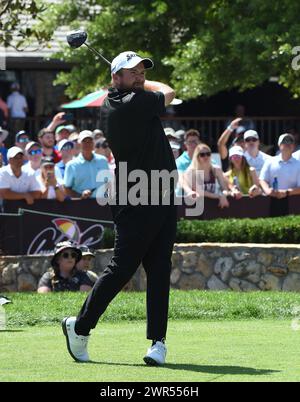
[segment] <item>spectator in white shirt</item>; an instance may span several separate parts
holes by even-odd
[[[64,191],[63,186],[58,184],[55,173],[55,165],[53,157],[44,157],[41,162],[41,175],[37,179],[40,185],[41,190],[42,194],[42,199],[55,199],[58,201],[63,202],[65,199],[65,195]]]
[[[271,158],[271,156],[259,150],[260,145],[260,141],[258,133],[254,130],[249,130],[244,133],[245,149],[245,153],[244,155],[250,167],[255,168],[258,175],[259,176],[263,167],[264,163]]]
[[[0,198],[7,200],[25,200],[28,205],[32,205],[36,199],[40,199],[41,195],[40,186],[34,175],[29,174],[23,171],[24,152],[21,148],[13,147],[8,150],[8,156],[9,165],[0,169]]]
[[[284,134],[279,137],[278,145],[280,149],[280,154],[266,162],[261,172],[260,181],[262,187],[266,195],[279,199],[285,198],[290,195],[300,195],[300,161],[297,160],[292,156],[294,151],[295,143],[294,137],[290,134]]]
[[[30,174],[34,174],[36,177],[40,176],[40,169],[42,157],[42,148],[40,144],[32,141],[32,142],[28,143],[25,149],[26,156],[28,160],[28,163],[23,167],[23,171],[24,171]]]
[[[11,87],[12,93],[8,96],[7,101],[7,105],[9,110],[10,120],[10,130],[13,135],[21,130],[23,130],[25,125],[25,120],[27,115],[28,109],[28,105],[25,96],[20,93],[20,87],[18,83],[14,83]]]

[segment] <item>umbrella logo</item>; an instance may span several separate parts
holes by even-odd
[[[81,233],[79,228],[76,222],[74,222],[68,219],[55,219],[52,221],[57,229],[58,230],[71,241],[75,243],[79,243],[80,241]]]

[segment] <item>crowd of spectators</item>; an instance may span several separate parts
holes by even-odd
[[[199,131],[195,129],[184,130],[181,125],[178,130],[170,126],[163,128],[175,158],[179,176],[177,195],[193,199],[200,197],[199,188],[204,190],[204,197],[218,200],[220,209],[228,207],[230,198],[240,199],[246,196],[252,198],[262,195],[274,197],[280,199],[292,195],[300,194],[300,151],[297,147],[295,136],[290,133],[282,134],[278,141],[278,151],[274,157],[261,150],[260,136],[251,120],[247,120],[240,110],[234,118],[220,135],[217,144],[205,144]],[[41,129],[37,135],[21,130],[14,134],[13,146],[6,146],[8,139],[13,134],[0,127],[0,200],[25,200],[29,205],[38,199],[55,199],[61,202],[67,199],[86,199],[106,196],[107,187],[104,182],[98,181],[100,171],[115,171],[115,160],[104,133],[100,129],[79,131],[73,124],[65,124],[65,113],[57,113],[47,127]],[[200,183],[198,172],[202,172],[203,176]],[[218,152],[211,151],[217,147]],[[103,189],[101,195],[98,189]]]

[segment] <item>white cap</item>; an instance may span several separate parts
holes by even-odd
[[[94,138],[93,135],[92,131],[88,130],[83,130],[85,131],[80,132],[78,140],[78,143],[81,144],[84,139],[89,138],[93,139]]]
[[[236,146],[232,147],[229,151],[229,158],[231,158],[233,156],[239,156],[243,157],[244,156],[244,152],[242,147],[238,146]]]
[[[283,143],[284,139],[289,137],[294,143],[295,141],[294,136],[291,134],[285,133],[287,134],[282,134],[279,138],[278,142],[278,146],[279,146]]]
[[[259,139],[259,135],[258,135],[257,131],[253,130],[247,130],[244,134],[244,140],[246,140],[248,138],[254,138]]]
[[[7,157],[8,160],[15,157],[16,156],[21,153],[22,154],[24,155],[24,151],[20,148],[15,146],[13,147],[12,147],[8,150]]]
[[[70,144],[74,149],[74,143],[71,141],[66,139],[62,139],[64,140],[61,140],[58,144],[57,148],[59,152],[61,152],[63,147],[67,144]]]
[[[165,128],[164,129],[165,135],[167,136],[171,136],[175,138],[176,138],[175,135],[175,130],[173,128],[169,127]]]
[[[25,149],[26,152],[29,152],[32,147],[35,146],[39,146],[37,147],[41,148],[41,146],[38,142],[33,141],[29,142],[26,146]]]
[[[8,132],[7,130],[2,129],[2,127],[0,127],[0,141],[3,142],[4,142],[6,138],[7,138],[9,133]]]
[[[111,64],[111,73],[116,73],[123,68],[126,69],[134,68],[136,66],[141,62],[145,63],[144,64],[145,69],[149,69],[153,68],[154,64],[151,59],[147,58],[142,58],[134,52],[132,51],[126,51],[121,53],[116,57],[114,58]]]
[[[174,141],[170,141],[170,145],[172,149],[176,149],[179,150],[180,149],[180,145],[176,142]]]

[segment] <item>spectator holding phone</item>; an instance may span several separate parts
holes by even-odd
[[[238,146],[235,146],[230,149],[229,154],[229,171],[224,175],[227,177],[229,184],[230,194],[237,199],[241,199],[245,195],[249,196],[252,198],[256,197],[262,194],[259,179],[256,172],[255,168],[250,167],[244,155],[244,152],[242,148]]]
[[[41,175],[37,178],[40,184],[42,196],[41,199],[55,199],[58,201],[63,202],[65,199],[65,195],[64,191],[63,186],[59,185],[56,178],[55,173],[55,165],[53,159],[50,157],[44,157],[41,162]]]

